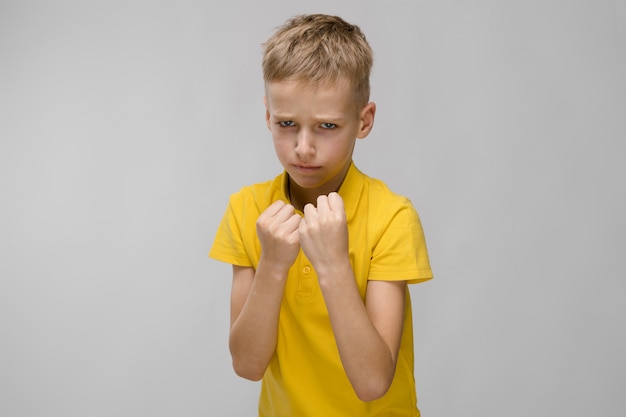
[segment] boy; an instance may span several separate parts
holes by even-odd
[[[352,155],[356,139],[364,139],[372,129],[376,107],[369,99],[369,77],[372,64],[372,51],[360,29],[337,17],[324,15],[308,15],[291,18],[264,44],[263,68],[265,87],[266,122],[284,172],[273,180],[249,186],[232,195],[209,256],[233,265],[230,347],[235,373],[250,380],[263,379],[259,404],[259,416],[319,417],[338,416],[418,416],[413,371],[412,315],[407,284],[432,279],[425,242],[418,215],[408,199],[392,193],[384,184],[363,174],[354,166]]]

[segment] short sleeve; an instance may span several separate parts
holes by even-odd
[[[368,280],[406,280],[410,283],[418,283],[431,279],[433,275],[431,269],[423,229],[418,214],[409,200],[405,199],[402,205],[395,210],[389,221],[384,224],[377,242],[373,248]]]
[[[208,256],[216,260],[240,266],[252,266],[252,263],[247,254],[243,240],[241,230],[241,216],[238,216],[238,207],[243,206],[239,200],[240,194],[235,194],[230,197],[227,209],[218,227],[217,232]]]

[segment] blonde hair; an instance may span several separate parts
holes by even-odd
[[[364,35],[358,26],[350,24],[339,17],[319,14],[293,16],[273,34],[263,45],[264,49],[262,65],[265,82],[294,80],[315,84],[334,83],[343,77],[351,83],[357,103],[364,106],[369,100],[370,90],[369,78],[373,62],[373,52]]]

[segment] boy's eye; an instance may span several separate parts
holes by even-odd
[[[292,121],[282,121],[278,124],[282,127],[291,127],[295,125],[296,124]]]
[[[321,126],[324,129],[333,129],[337,127],[336,124],[330,123],[322,123]]]

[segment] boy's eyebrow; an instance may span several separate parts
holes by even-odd
[[[316,119],[327,122],[339,122],[344,120],[344,117],[342,116],[322,115],[318,116],[316,116]]]
[[[314,118],[316,121],[323,122],[340,122],[344,120],[343,116],[327,114],[327,115],[319,114],[321,115],[315,115]],[[275,119],[286,120],[291,120],[296,117],[292,114],[287,112],[283,113],[274,112],[271,116]]]

